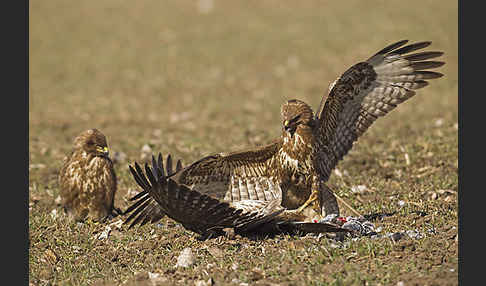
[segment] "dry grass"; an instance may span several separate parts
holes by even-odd
[[[197,3],[209,1],[79,1],[75,2],[30,0],[29,195],[29,281],[36,285],[56,284],[79,285],[98,283],[112,284],[151,285],[146,272],[161,274],[167,280],[161,284],[190,284],[211,278],[218,284],[345,285],[394,285],[403,280],[408,285],[458,285],[457,240],[458,144],[457,1],[388,2],[384,1],[306,1],[298,5],[293,1],[215,1],[213,9],[207,14],[199,12]],[[74,136],[87,128],[97,128],[106,134],[112,152],[124,152],[128,160],[115,164],[120,186],[115,202],[122,208],[128,207],[127,192],[137,188],[128,171],[128,164],[140,160],[140,149],[148,143],[155,152],[170,153],[188,163],[206,154],[266,143],[280,134],[279,105],[289,98],[299,98],[316,107],[329,84],[349,66],[367,57],[385,45],[404,38],[415,41],[433,40],[432,49],[444,51],[447,64],[439,70],[445,75],[383,119],[379,119],[338,166],[343,176],[332,176],[330,183],[334,190],[362,213],[398,211],[395,216],[376,222],[385,232],[411,229],[436,230],[420,240],[404,239],[396,243],[388,239],[348,241],[343,248],[336,248],[325,238],[279,236],[262,240],[244,238],[197,241],[194,235],[165,218],[160,226],[151,225],[132,230],[114,229],[107,240],[95,239],[106,225],[68,223],[54,200],[58,194],[57,174],[64,155],[69,152]],[[188,269],[173,269],[178,255],[184,247],[191,247],[196,255],[196,263]],[[366,185],[370,191],[358,194],[349,191],[355,185]],[[60,214],[54,218],[50,214],[54,208]],[[401,200],[406,203],[402,208],[396,203]],[[413,211],[426,212],[424,217]]]

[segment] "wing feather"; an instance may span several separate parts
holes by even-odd
[[[179,222],[187,228],[198,233],[204,234],[211,230],[232,227],[247,230],[257,226],[270,220],[283,211],[279,200],[267,201],[258,201],[258,203],[242,202],[233,206],[229,203],[221,201],[198,192],[197,190],[192,190],[186,186],[178,183],[174,180],[163,175],[158,177],[163,167],[160,160],[156,161],[153,156],[152,167],[145,163],[144,170],[136,163],[134,168],[130,168],[132,174],[136,181],[150,197],[158,203],[160,208],[171,218]],[[130,227],[139,223],[142,225],[150,221],[153,222],[152,218],[150,214],[155,207],[146,197],[142,197],[143,203],[135,202],[140,205],[128,218],[125,223],[131,222]]]
[[[328,94],[324,96],[315,117],[316,121],[315,133],[318,150],[315,158],[317,168],[322,180],[327,180],[332,170],[336,165],[348,152],[352,147],[353,143],[368,129],[377,118],[384,116],[398,105],[415,95],[415,91],[428,85],[428,80],[442,77],[441,73],[425,70],[441,67],[445,62],[429,60],[441,56],[444,52],[430,51],[407,54],[430,46],[430,41],[420,42],[404,46],[409,41],[403,40],[388,46],[376,53],[366,61],[354,65],[335,81]]]
[[[146,200],[140,207],[137,211],[131,214],[124,222],[124,224],[128,224],[129,222],[133,220],[129,227],[130,228],[137,224],[145,215],[146,217],[147,207],[151,202],[152,201]]]
[[[126,209],[123,214],[125,215],[131,213],[125,221],[125,224],[131,221],[139,215],[143,216],[150,220],[153,223],[158,221],[166,215],[163,210],[159,205],[149,194],[147,190],[149,185],[139,165],[135,162],[135,168],[129,165],[129,169],[132,175],[139,186],[142,187],[142,191],[129,199],[131,201],[136,201]],[[173,176],[175,172],[173,172],[171,156],[168,154],[164,171],[163,157],[160,152],[156,161],[152,156],[152,166],[157,166],[157,168],[152,168],[151,174],[153,179],[167,176],[168,177]],[[182,164],[180,160],[177,161],[176,172],[181,169],[182,169]],[[132,222],[131,227],[136,224]],[[139,220],[135,221],[139,223]],[[148,201],[148,203],[144,202]]]

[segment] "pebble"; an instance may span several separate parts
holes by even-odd
[[[152,154],[152,149],[148,144],[144,144],[141,150],[141,155],[140,157],[142,161],[148,159],[149,159]]]
[[[148,272],[148,278],[150,279],[154,279],[159,277],[160,275],[161,274],[157,273]]]
[[[408,237],[415,239],[420,239],[425,237],[425,235],[421,234],[419,231],[415,230],[408,230],[405,232]]]
[[[108,226],[110,225],[106,226],[104,230],[96,237],[99,240],[103,240],[109,237],[109,235],[111,231],[112,230],[110,226]]]
[[[156,273],[148,272],[148,279],[151,281],[152,285],[156,285],[163,284],[168,282],[168,278],[164,276],[160,275],[162,274]]]
[[[54,219],[56,219],[58,215],[57,213],[57,209],[53,209],[50,213],[51,217]]]
[[[195,260],[195,258],[191,248],[187,247],[182,250],[181,253],[177,259],[177,262],[176,267],[188,267],[194,264]]]
[[[336,169],[338,168],[334,169],[334,172],[336,176],[341,177],[343,176],[342,172],[338,169]]]
[[[434,124],[437,128],[438,127],[442,126],[444,123],[444,119],[440,118],[438,119],[434,122]]]
[[[354,193],[361,193],[365,192],[368,188],[364,185],[359,185],[357,186],[352,186],[351,188],[351,192]]]
[[[195,282],[195,286],[210,286],[214,284],[212,283],[214,283],[212,278],[210,278],[206,281],[202,280],[198,280]]]

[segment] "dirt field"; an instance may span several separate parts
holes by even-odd
[[[114,1],[46,1],[32,0],[30,4],[29,189],[29,282],[33,285],[309,285],[458,285],[458,58],[457,1],[259,1]],[[446,76],[432,82],[414,97],[374,124],[339,164],[329,183],[333,190],[361,213],[396,212],[393,216],[373,222],[382,228],[381,233],[416,230],[423,234],[422,238],[403,238],[396,242],[387,237],[372,239],[368,237],[336,243],[325,237],[283,235],[261,239],[242,237],[198,241],[194,235],[166,217],[160,224],[130,229],[113,227],[108,239],[97,239],[108,224],[78,224],[69,222],[56,202],[59,192],[57,176],[63,157],[70,152],[74,136],[89,128],[97,128],[107,136],[111,154],[117,156],[115,168],[120,182],[115,204],[124,210],[129,204],[127,197],[138,189],[128,170],[128,164],[141,161],[141,149],[147,143],[155,153],[171,154],[187,164],[207,154],[268,143],[281,133],[280,105],[291,97],[304,100],[316,108],[331,82],[353,64],[366,59],[386,45],[402,39],[414,41],[432,40],[431,50],[444,51],[445,65],[438,70]],[[175,268],[177,257],[185,247],[191,247],[196,262],[188,268]],[[352,192],[353,186],[366,185],[366,191]]]

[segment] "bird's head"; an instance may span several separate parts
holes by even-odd
[[[292,99],[283,104],[281,108],[281,113],[283,125],[283,131],[291,136],[300,128],[305,128],[312,127],[313,123],[313,112],[310,106],[304,102],[296,99]]]
[[[102,156],[107,157],[109,154],[109,152],[105,135],[96,129],[90,129],[83,132],[77,136],[74,142],[75,148],[85,151],[88,154],[96,156]]]

